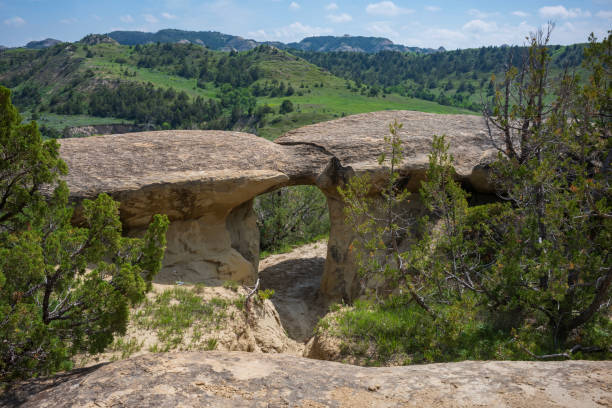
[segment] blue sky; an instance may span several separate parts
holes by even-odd
[[[119,0],[88,1],[83,0],[0,0],[0,45],[15,46],[49,37],[74,42],[89,33],[102,33],[118,30],[156,31],[165,28],[222,32],[254,39],[292,42],[313,35],[358,35],[386,37],[397,43],[413,46],[453,49],[506,44],[522,44],[526,35],[549,21],[557,23],[551,43],[562,44],[584,42],[592,30],[600,39],[612,26],[612,0],[552,0],[477,1],[327,0],[167,0],[141,1]]]

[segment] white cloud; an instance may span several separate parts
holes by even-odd
[[[22,26],[26,24],[26,21],[22,18],[18,16],[17,16],[10,18],[6,19],[3,21],[5,25],[16,27]]]
[[[443,46],[449,49],[456,48],[466,43],[467,36],[459,31],[442,28],[430,28],[432,27],[424,28],[417,33],[415,33],[415,38],[407,42],[402,42],[407,45],[436,48],[440,46]]]
[[[564,19],[582,17],[590,17],[591,13],[588,11],[584,11],[579,8],[568,9],[561,5],[556,6],[548,6],[540,8],[539,11],[540,16],[547,18],[562,18]]]
[[[535,32],[540,28],[535,24],[531,24],[527,22],[510,18],[490,18],[468,24],[464,24],[466,28],[459,27],[451,30],[440,23],[436,24],[421,22],[417,19],[401,27],[400,38],[392,38],[394,42],[411,46],[436,48],[443,45],[446,49],[467,48],[504,44],[515,45],[525,45],[525,37],[531,33]],[[597,38],[606,38],[610,24],[610,20],[597,18],[585,19],[576,18],[576,19],[560,21],[553,33],[552,43],[564,45],[586,42],[589,32],[594,32]],[[535,8],[533,15],[538,13],[539,9]],[[571,21],[571,25],[565,24]]]
[[[496,22],[487,22],[479,19],[475,19],[470,21],[464,25],[463,24],[462,30],[470,32],[492,32],[498,29]]]
[[[91,16],[94,20],[99,21],[103,20],[101,18],[101,17],[95,14],[92,14]]]
[[[146,22],[149,23],[153,24],[158,22],[159,20],[154,16],[150,14],[144,14],[143,16]]]
[[[499,12],[491,12],[493,13],[486,12],[476,9],[469,9],[466,13],[476,18],[477,19],[484,19],[492,16],[496,16],[499,15]]]
[[[62,24],[72,24],[77,22],[78,20],[75,18],[65,18],[58,21]]]
[[[330,11],[337,10],[338,10],[339,7],[338,6],[336,3],[332,2],[325,6],[325,9]]]
[[[346,13],[342,13],[340,14],[330,14],[326,16],[329,20],[335,23],[342,23],[352,21],[352,16]]]
[[[300,5],[299,4],[295,2],[291,2],[289,6],[290,9],[294,10],[298,10],[300,9]]]
[[[270,39],[270,34],[264,30],[260,29],[258,30],[248,32],[248,36],[251,37],[262,40],[266,40]],[[277,0],[273,0],[271,1],[275,1]]]
[[[390,37],[397,39],[399,36],[398,32],[397,32],[391,27],[391,23],[386,21],[382,21],[378,22],[374,22],[367,25],[366,30],[372,34],[381,36]]]
[[[373,15],[379,15],[388,17],[392,17],[397,16],[403,14],[408,14],[414,12],[414,10],[400,7],[396,6],[392,1],[381,1],[383,2],[368,4],[366,10],[367,13]]]
[[[130,23],[134,22],[134,21],[133,17],[129,14],[125,15],[123,15],[119,17],[120,21],[124,23]]]
[[[600,10],[596,15],[596,16],[601,18],[612,19],[612,10]]]
[[[553,38],[556,44],[572,44],[580,42],[586,42],[588,35],[587,33],[593,32],[598,39],[607,37],[607,32],[609,29],[609,21],[605,20],[602,24],[601,20],[588,19],[587,20],[576,19],[570,23],[567,21],[562,24],[555,29]]]
[[[562,25],[562,29],[563,29],[570,32],[575,32],[577,31],[575,26],[570,22],[566,22]]]
[[[501,24],[490,20],[474,19],[465,24],[458,30],[452,30],[441,28],[434,28],[425,27],[416,34],[421,38],[424,38],[426,42],[421,44],[414,43],[419,46],[427,46],[435,48],[441,45],[448,49],[474,47],[494,45],[511,44],[520,45],[524,44],[525,36],[530,32],[535,32],[538,28],[528,25],[525,21],[518,24]]]
[[[160,15],[165,19],[172,20],[177,18],[177,16],[169,13],[168,12],[164,12]]]
[[[298,41],[306,37],[328,35],[333,33],[333,28],[319,27],[306,25],[300,22],[295,22],[287,26],[269,30],[264,30],[262,29],[249,32],[248,35],[260,40],[281,41],[287,42]]]
[[[426,10],[430,12],[436,12],[441,10],[441,8],[437,6],[426,6],[425,9]]]
[[[518,10],[511,13],[512,15],[524,18],[529,16],[531,14]]]

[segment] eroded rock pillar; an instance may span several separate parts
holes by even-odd
[[[173,284],[178,281],[216,285],[228,280],[249,284],[254,282],[257,275],[259,259],[259,233],[253,208],[253,197],[282,185],[288,181],[287,175],[274,171],[222,171],[193,174],[193,181],[159,185],[124,193],[116,197],[121,203],[121,219],[131,235],[142,233],[153,215],[157,213],[167,214],[170,220],[167,236],[167,247],[162,269],[155,279],[157,283]]]
[[[204,282],[211,284],[220,283],[227,280],[231,280],[239,282],[251,282],[256,274],[258,265],[243,255],[238,249],[244,248],[248,244],[237,241],[237,237],[232,235],[230,229],[237,229],[231,213],[227,218],[219,214],[211,213],[195,219],[171,221],[167,234],[167,247],[162,270],[156,280],[159,283],[173,283],[178,280],[191,283]],[[250,225],[246,223],[241,226],[243,236],[252,235],[252,231],[248,231]]]
[[[359,280],[355,255],[349,247],[354,239],[354,233],[351,226],[346,224],[344,220],[344,204],[338,195],[327,197],[330,219],[330,231],[326,258],[323,276],[321,282],[321,293],[326,297],[337,301],[342,300],[349,302],[353,300],[359,293]]]
[[[350,177],[356,175],[351,167],[343,167],[332,161],[317,182],[326,195],[330,217],[330,233],[325,267],[321,285],[321,293],[329,299],[351,302],[359,296],[364,286],[368,288],[374,288],[378,282],[371,281],[365,282],[359,275],[356,254],[352,244],[357,236],[354,231],[355,225],[346,224],[345,204],[338,192],[338,187],[344,186]],[[387,173],[379,168],[374,168],[367,171],[370,177],[371,187],[369,194],[369,199],[373,206],[371,210],[377,217],[384,218],[386,214],[376,214],[379,209],[385,208],[381,191],[386,187],[387,179]],[[417,191],[395,211],[401,211],[403,220],[415,220],[424,214],[424,208]],[[398,185],[414,192],[422,179],[422,173],[408,174],[398,180]],[[407,236],[400,241],[400,250],[407,250],[411,244],[412,236]]]

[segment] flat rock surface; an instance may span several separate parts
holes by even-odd
[[[404,160],[401,166],[407,171],[426,169],[434,135],[445,135],[455,160],[455,168],[458,174],[465,177],[470,176],[474,169],[489,163],[496,151],[489,137],[484,117],[473,115],[436,114],[411,111],[380,111],[349,116],[344,118],[315,124],[290,131],[274,142],[284,145],[310,144],[318,146],[329,154],[338,158],[343,166],[350,166],[357,170],[378,166],[378,159],[384,148],[384,137],[389,135],[389,125],[395,121],[404,125],[399,134],[404,148]]]
[[[51,379],[32,381],[0,400],[1,406],[46,407],[318,407],[536,407],[593,407],[612,406],[612,362],[569,361],[565,362],[467,362],[398,367],[373,368],[359,367],[284,355],[236,352],[186,352],[146,355],[61,375]]]
[[[284,171],[291,171],[296,161],[292,150],[251,134],[225,131],[173,130],[121,134],[61,140],[60,154],[69,167],[69,174],[65,178],[73,196],[92,196],[102,192],[112,193],[134,190],[149,185],[198,181],[211,182],[240,177],[259,177],[263,174],[270,178],[275,174],[282,175]]]
[[[488,162],[493,150],[487,135],[483,117],[467,115],[442,115],[408,111],[383,111],[356,115],[308,126],[291,131],[274,142],[247,133],[223,131],[178,130],[142,132],[61,140],[60,153],[70,169],[66,179],[73,197],[92,197],[102,192],[113,193],[132,191],[151,185],[202,182],[210,184],[235,178],[279,177],[277,184],[313,184],[334,155],[343,166],[351,166],[357,169],[378,166],[377,159],[382,151],[384,136],[389,135],[389,124],[395,120],[404,124],[401,134],[405,150],[404,169],[408,171],[425,169],[433,135],[447,134],[457,171],[461,176],[469,176],[476,167]]]

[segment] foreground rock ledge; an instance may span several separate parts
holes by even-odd
[[[0,401],[5,406],[44,407],[197,407],[201,406],[226,407],[470,407],[476,406],[499,407],[599,407],[612,405],[612,362],[571,361],[563,362],[467,362],[397,367],[369,368],[281,355],[271,355],[237,352],[194,352],[185,353],[151,354],[69,373],[49,379],[30,382]]]

